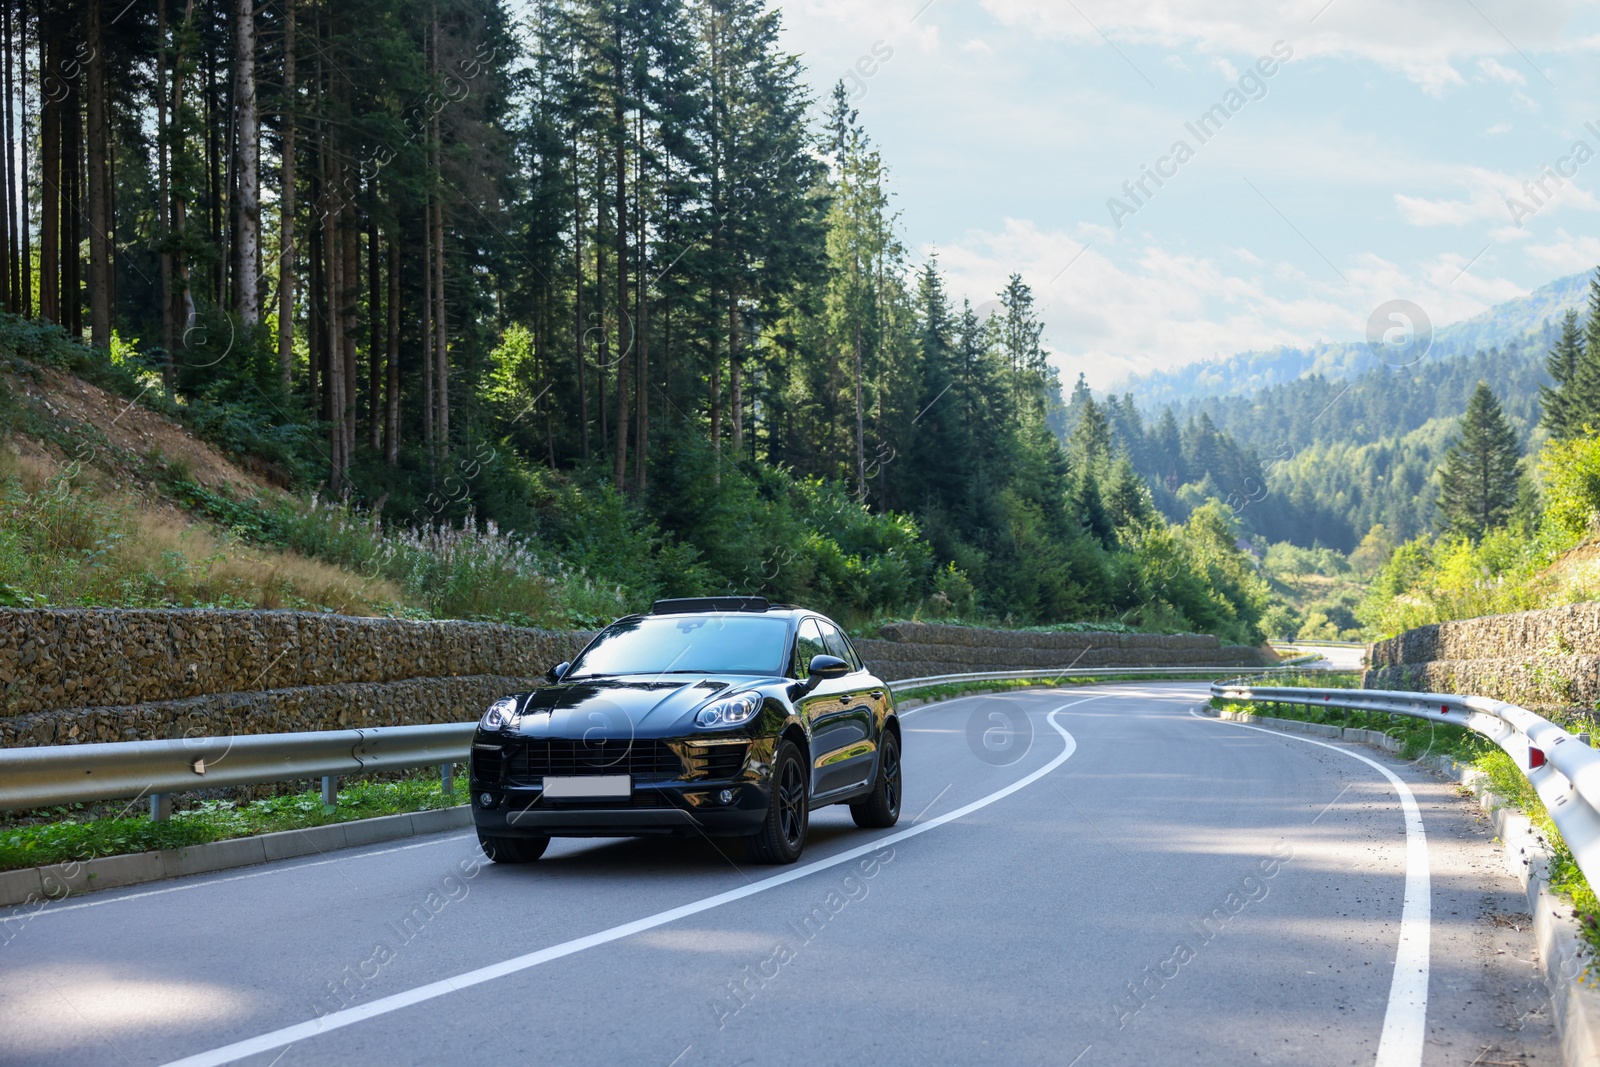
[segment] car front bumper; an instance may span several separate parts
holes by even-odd
[[[695,783],[692,787],[666,786],[641,787],[626,801],[545,800],[539,787],[513,786],[475,791],[472,802],[475,825],[484,836],[549,836],[600,837],[663,834],[741,836],[757,832],[765,819],[771,798],[764,782],[741,781],[721,784]],[[734,791],[731,803],[720,803],[718,795],[725,789]],[[485,807],[480,800],[485,791],[495,798],[494,807]]]

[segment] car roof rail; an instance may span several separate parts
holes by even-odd
[[[766,598],[750,596],[725,596],[716,597],[687,598],[658,600],[652,605],[651,614],[656,615],[709,612],[748,612],[759,613],[768,611],[772,605]]]

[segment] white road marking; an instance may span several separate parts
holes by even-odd
[[[946,814],[845,851],[744,886],[540,950],[304,1022],[168,1063],[164,1067],[215,1067],[422,1003],[463,989],[524,971],[542,964],[638,934],[773,889],[870,854],[962,818],[1015,793],[1057,769],[1075,753],[1076,741],[1057,721],[1057,716],[1068,708],[1113,694],[1100,694],[1057,707],[1048,713],[1048,722],[1063,738],[1064,750],[1045,765],[1008,786]]]
[[[1431,931],[1431,885],[1429,856],[1420,810],[1409,787],[1385,766],[1348,748],[1289,733],[1233,721],[1217,719],[1229,725],[1271,734],[1340,752],[1377,770],[1395,789],[1400,798],[1406,833],[1406,871],[1399,939],[1392,982],[1374,1067],[1414,1067],[1421,1063],[1424,1049],[1429,980]],[[1189,714],[1199,719],[1210,719],[1191,709]]]

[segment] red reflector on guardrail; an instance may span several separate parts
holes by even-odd
[[[1448,705],[1441,705],[1441,714],[1448,714],[1450,709],[1449,709]]]
[[[1530,746],[1528,751],[1529,755],[1529,769],[1531,770],[1540,768],[1546,763],[1546,757],[1544,751],[1536,747]]]

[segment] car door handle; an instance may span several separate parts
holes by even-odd
[[[870,697],[874,700],[882,700],[885,694],[881,691],[875,690],[870,693]]]

